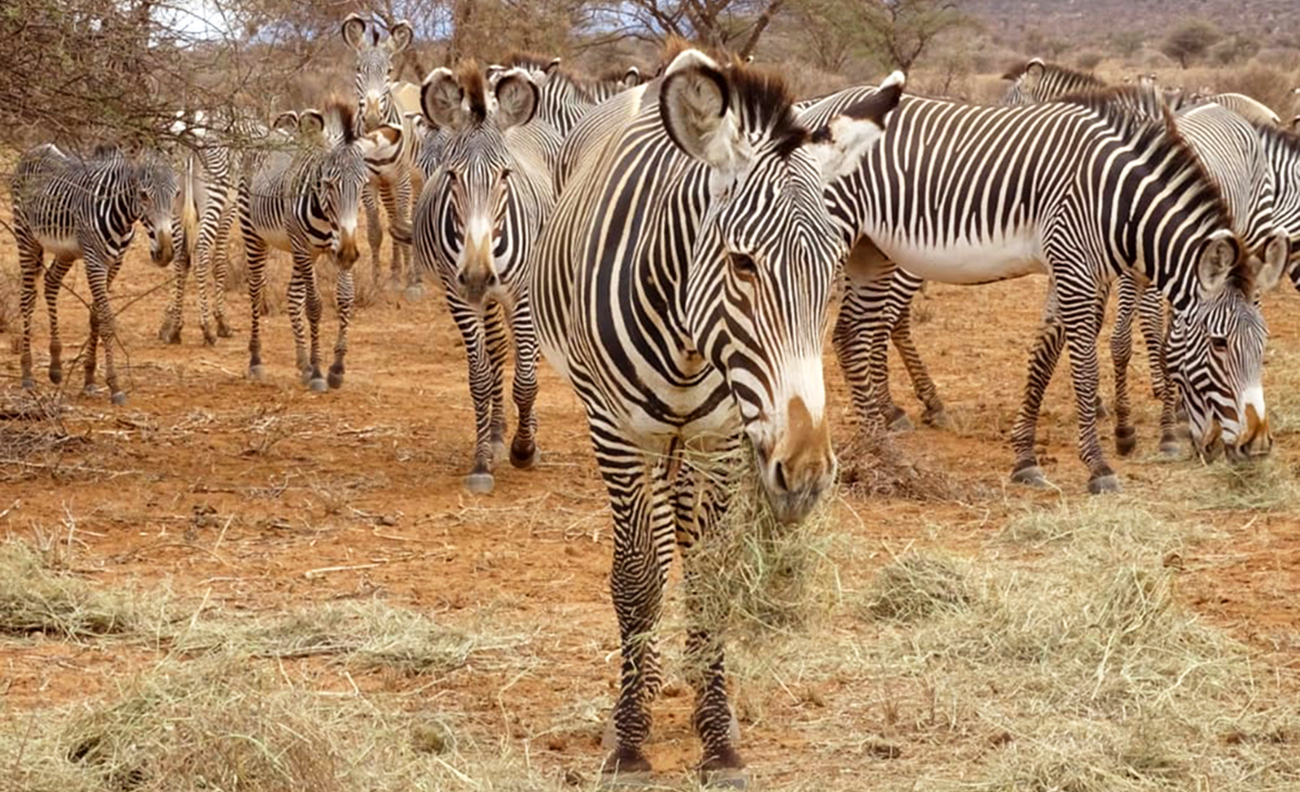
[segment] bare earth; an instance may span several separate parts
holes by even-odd
[[[507,738],[539,768],[591,776],[599,765],[601,720],[613,696],[617,666],[616,628],[607,592],[610,534],[605,493],[594,467],[580,406],[572,392],[543,365],[540,404],[542,462],[531,472],[500,467],[493,496],[471,497],[460,485],[469,463],[473,420],[461,343],[435,285],[417,305],[387,293],[357,313],[344,388],[313,395],[297,382],[288,318],[280,308],[265,323],[266,384],[246,381],[247,299],[236,291],[229,298],[236,337],[203,348],[191,295],[182,346],[164,346],[156,337],[166,290],[157,290],[127,308],[118,325],[129,360],[126,407],[112,409],[105,394],[80,396],[81,367],[68,364],[70,440],[58,454],[0,460],[0,537],[55,536],[73,550],[74,568],[100,585],[168,585],[174,593],[252,612],[271,612],[309,601],[377,598],[471,627],[480,618],[533,633],[523,670],[473,664],[440,678],[349,672],[324,662],[290,661],[285,672],[323,689],[411,692],[417,705],[463,712],[481,734]],[[1083,500],[1086,472],[1077,460],[1071,391],[1064,367],[1053,381],[1039,435],[1046,448],[1044,468],[1061,491],[1028,492],[1006,484],[1012,461],[1007,436],[1022,389],[1028,344],[1039,313],[1045,281],[1035,278],[976,288],[929,286],[915,329],[954,422],[953,430],[921,429],[898,440],[920,466],[949,475],[970,494],[963,502],[931,503],[843,494],[839,529],[857,539],[879,565],[907,546],[968,552],[1027,505]],[[1258,650],[1263,664],[1300,670],[1300,511],[1199,511],[1198,515],[1229,535],[1180,560],[1179,595],[1192,608]],[[798,688],[769,696],[759,718],[742,715],[745,755],[775,787],[799,777],[811,756],[864,777],[888,778],[893,762],[868,747],[827,757],[816,745],[829,733],[889,734],[881,709],[891,690],[871,690],[870,673],[811,691]],[[43,640],[0,643],[0,709],[33,710],[110,691],[112,680],[156,662],[156,653]],[[1277,457],[1293,475],[1300,460],[1298,401],[1287,396],[1300,382],[1300,303],[1288,287],[1265,300],[1273,336],[1267,385],[1276,423]],[[1135,397],[1141,444],[1135,460],[1113,460],[1128,492],[1162,500],[1169,473],[1199,463],[1154,461],[1156,410],[1139,361]],[[675,777],[699,758],[689,725],[691,695],[679,682],[658,705],[650,757],[658,770]],[[120,307],[170,276],[151,267],[138,241],[114,290]],[[61,310],[66,360],[86,336],[86,311],[65,292]],[[819,703],[843,693],[867,701],[856,722],[825,723],[816,713]],[[851,436],[845,388],[831,355],[826,370],[841,444]],[[11,330],[0,345],[0,388],[18,389],[17,339]],[[0,274],[15,283],[17,264],[11,240],[0,245]],[[849,590],[868,586],[874,566],[842,570]],[[893,735],[911,758],[947,748]],[[902,371],[894,372],[895,398],[918,416]],[[42,304],[37,313],[36,358],[43,365],[47,338]],[[330,350],[337,326],[327,309],[323,337]],[[286,262],[279,257],[273,287],[282,294]],[[85,275],[76,270],[68,284],[84,297]],[[41,391],[54,389],[37,368]]]

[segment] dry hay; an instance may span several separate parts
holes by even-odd
[[[42,634],[77,640],[88,638],[131,633],[146,626],[142,608],[146,602],[130,590],[105,591],[92,586],[79,577],[66,571],[54,569],[48,558],[26,543],[10,539],[0,545],[0,635],[23,636]]]
[[[964,608],[971,602],[971,594],[963,573],[955,562],[941,557],[910,553],[879,570],[865,605],[866,613],[876,619],[904,622],[925,618],[946,610]]]
[[[840,485],[857,495],[870,498],[889,497],[926,502],[963,500],[966,496],[964,488],[948,474],[926,469],[907,457],[896,445],[888,432],[857,431],[850,441],[837,449]]]
[[[35,391],[11,390],[0,394],[0,471],[12,470],[14,476],[22,476],[31,460],[82,440],[68,432],[63,420],[66,410],[61,393],[45,394]]]
[[[1300,486],[1295,471],[1282,460],[1271,458],[1243,463],[1231,463],[1223,461],[1171,471],[1168,482],[1161,493],[1183,508],[1205,511],[1245,511],[1249,512],[1276,511],[1290,512],[1300,500]]]

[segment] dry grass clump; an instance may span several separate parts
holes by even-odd
[[[22,636],[41,634],[77,639],[126,634],[142,628],[143,622],[140,599],[128,590],[107,591],[92,586],[76,575],[54,568],[49,559],[26,543],[11,539],[0,544],[0,635]]]
[[[1284,461],[1271,458],[1254,462],[1237,464],[1219,462],[1183,471],[1168,489],[1188,506],[1197,510],[1264,511],[1291,511],[1300,498],[1300,483],[1296,479],[1296,473]]]
[[[937,613],[963,609],[971,603],[972,595],[963,573],[955,562],[941,557],[910,553],[882,568],[877,574],[865,606],[866,613],[875,619],[908,622],[929,617]]]
[[[685,586],[690,625],[700,624],[725,640],[760,643],[806,629],[829,610],[832,598],[833,566],[826,557],[833,543],[834,516],[827,495],[806,519],[797,525],[781,525],[773,515],[755,465],[753,449],[747,441],[732,453],[688,452],[684,464],[726,483],[730,500],[727,512],[691,550]]]
[[[338,656],[344,662],[366,668],[387,668],[411,675],[449,671],[464,666],[470,658],[498,651],[517,651],[529,642],[530,635],[504,633],[482,624],[470,631],[443,626],[414,611],[396,608],[377,600],[360,603],[332,603],[247,619],[223,613],[194,618],[191,623],[178,630],[171,647],[181,654],[233,653],[249,657],[296,658],[320,655]]]
[[[962,500],[964,496],[963,488],[950,476],[939,471],[925,469],[899,450],[887,432],[871,433],[858,431],[850,442],[837,449],[840,483],[854,493],[866,497],[891,497],[926,502]]]
[[[1089,555],[1110,557],[1140,548],[1159,553],[1174,551],[1203,538],[1210,528],[1200,524],[1183,521],[1176,526],[1141,502],[1127,497],[1090,498],[1080,503],[1061,504],[1045,508],[1030,508],[1011,518],[997,534],[998,541],[1019,545],[1070,545],[1072,552]]]
[[[0,477],[7,475],[20,476],[28,474],[28,465],[38,457],[80,440],[69,433],[63,421],[65,408],[61,393],[48,394],[35,391],[13,390],[0,393],[0,472]]]

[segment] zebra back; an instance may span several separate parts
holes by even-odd
[[[1056,64],[1047,63],[1036,57],[1015,66],[1003,75],[1003,79],[1012,81],[1004,97],[1003,104],[1007,106],[1020,106],[1050,101],[1069,94],[1104,88],[1106,84],[1094,75],[1078,71]]]

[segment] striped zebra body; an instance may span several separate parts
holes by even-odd
[[[297,135],[288,146],[272,137],[269,145],[247,157],[238,192],[238,212],[248,265],[251,313],[249,377],[259,381],[264,372],[261,354],[260,323],[267,253],[273,248],[290,252],[294,263],[288,292],[289,310],[295,341],[297,363],[303,382],[318,392],[327,389],[320,367],[319,332],[321,305],[314,269],[317,257],[332,254],[338,266],[336,297],[340,327],[327,385],[336,388],[342,386],[353,295],[352,267],[358,256],[355,236],[360,194],[369,176],[368,161],[386,159],[401,142],[402,129],[388,126],[358,137],[352,106],[334,101],[324,114],[309,110],[300,115]],[[304,314],[310,326],[310,350],[304,338]]]
[[[403,20],[394,24],[387,39],[381,42],[377,23],[369,23],[370,37],[367,41],[367,21],[353,13],[344,22],[341,29],[342,38],[357,53],[356,92],[360,112],[357,117],[360,133],[369,133],[387,125],[402,129],[401,145],[393,148],[385,157],[368,159],[370,177],[362,198],[366,213],[367,231],[374,281],[377,285],[381,279],[381,253],[383,233],[378,207],[382,202],[392,238],[392,253],[389,286],[401,289],[405,272],[405,295],[408,300],[418,300],[423,292],[418,268],[411,266],[411,246],[403,241],[410,236],[410,215],[412,200],[412,176],[417,166],[422,135],[417,133],[415,117],[403,112],[393,93],[397,86],[393,78],[393,58],[409,47],[413,37],[411,26]]]
[[[23,333],[20,353],[22,387],[33,388],[31,341],[31,325],[36,299],[36,280],[42,269],[44,253],[49,252],[54,259],[45,271],[44,290],[50,324],[50,381],[62,383],[61,343],[57,320],[57,299],[63,277],[77,259],[83,259],[92,299],[89,340],[84,364],[86,393],[93,393],[98,343],[103,341],[106,381],[113,404],[125,404],[125,394],[119,386],[113,351],[115,324],[107,293],[121,266],[124,253],[134,237],[135,223],[142,222],[149,237],[152,263],[166,267],[173,259],[173,210],[178,188],[175,172],[161,158],[147,153],[131,159],[114,147],[100,147],[88,159],[67,155],[52,145],[43,145],[21,155],[10,182],[15,234],[20,264]]]
[[[1190,353],[1180,358],[1181,377],[1217,394],[1211,403],[1183,394],[1199,451],[1220,441],[1234,454],[1264,453],[1271,445],[1253,350],[1263,349],[1262,320],[1246,289],[1258,263],[1247,263],[1223,199],[1149,86],[1087,94],[1026,108],[964,106],[935,100],[905,98],[881,145],[870,154],[862,170],[830,190],[834,215],[869,244],[859,244],[850,259],[851,285],[835,336],[859,413],[872,421],[885,327],[871,321],[868,283],[883,284],[897,264],[920,277],[955,283],[982,283],[1046,271],[1051,279],[1044,323],[1032,354],[1028,386],[1013,432],[1016,482],[1042,483],[1033,445],[1039,405],[1063,344],[1069,344],[1078,411],[1080,456],[1090,472],[1089,489],[1095,492],[1119,487],[1096,436],[1096,342],[1110,280],[1124,269],[1156,284],[1175,304],[1175,334]],[[1228,333],[1237,353],[1233,366],[1216,368],[1207,363],[1205,340],[1212,327]],[[1274,274],[1270,266],[1260,278],[1265,282]]]
[[[876,138],[901,89],[901,74],[888,87],[812,134],[795,120],[789,96],[779,81],[743,67],[724,69],[690,49],[675,58],[662,79],[615,96],[577,123],[576,136],[590,123],[603,129],[582,152],[539,244],[530,292],[539,340],[547,360],[569,381],[585,405],[596,458],[609,493],[615,527],[611,588],[622,645],[621,688],[612,716],[610,772],[626,774],[650,770],[642,748],[650,727],[650,705],[663,681],[653,640],[675,544],[683,551],[689,612],[697,613],[690,548],[728,508],[730,470],[683,457],[687,450],[727,453],[749,438],[767,497],[780,520],[804,517],[834,477],[821,362],[821,338],[835,270],[846,244],[825,210],[824,183],[852,169]],[[686,645],[697,698],[693,722],[704,746],[702,773],[728,776],[744,766],[734,747],[721,641],[697,626]]]
[[[517,68],[525,71],[541,89],[541,101],[538,108],[538,117],[557,130],[562,138],[566,137],[582,117],[594,107],[615,95],[640,84],[640,72],[634,67],[621,72],[613,72],[591,80],[574,77],[560,68],[561,58],[546,59],[524,53],[513,53],[506,58],[503,65],[490,67],[489,74],[490,79],[503,74],[506,69]]]
[[[431,173],[417,206],[413,233],[417,267],[436,273],[444,284],[449,310],[465,342],[476,427],[474,462],[465,484],[473,492],[490,492],[494,486],[493,463],[504,454],[506,423],[503,380],[508,353],[507,324],[513,338],[515,355],[512,394],[518,413],[518,424],[508,455],[513,466],[530,468],[537,458],[535,414],[537,345],[529,301],[528,280],[535,241],[556,203],[552,185],[553,156],[558,146],[558,133],[536,115],[540,90],[523,71],[510,70],[490,87],[474,62],[468,62],[457,76],[445,68],[433,71],[421,92],[425,115],[447,134],[439,168]]]

